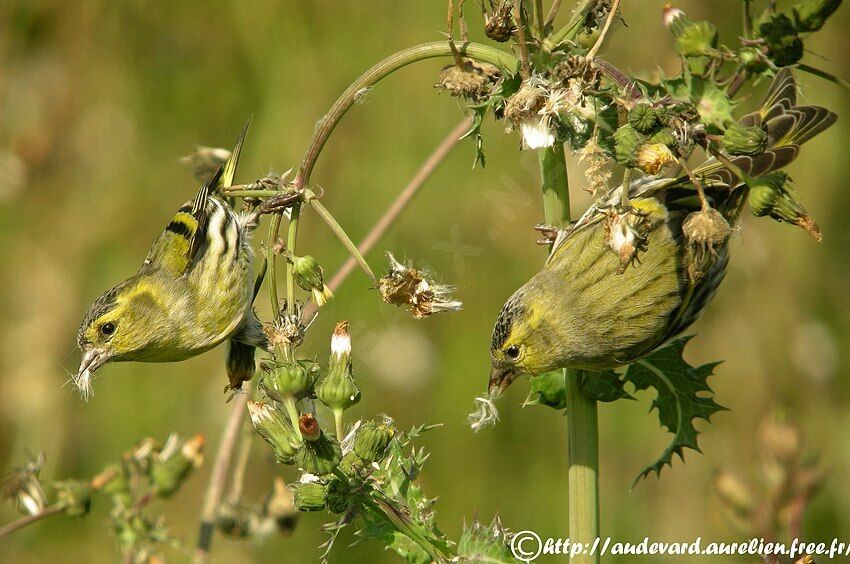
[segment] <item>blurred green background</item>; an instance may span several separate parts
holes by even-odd
[[[174,533],[193,546],[203,492],[226,413],[222,348],[181,364],[115,364],[101,370],[92,402],[85,404],[66,382],[80,360],[74,344],[78,322],[94,296],[136,270],[149,245],[175,209],[194,193],[195,182],[177,160],[199,144],[230,147],[247,115],[255,115],[238,179],[246,181],[297,165],[317,121],[347,84],[375,61],[403,46],[440,39],[446,17],[444,0],[348,2],[338,1],[81,2],[8,0],[0,4],[0,180],[0,470],[23,463],[25,449],[47,452],[46,477],[89,477],[147,435],[163,440],[170,432],[207,435],[207,462],[172,502],[152,508],[163,512]],[[445,423],[422,441],[433,454],[422,479],[426,493],[439,496],[439,524],[454,539],[475,511],[485,519],[498,512],[511,530],[533,529],[544,536],[567,536],[566,419],[546,408],[519,408],[528,386],[520,380],[500,402],[501,423],[474,436],[465,422],[474,396],[486,389],[490,329],[503,300],[539,267],[544,256],[530,227],[542,219],[534,153],[517,151],[518,139],[490,121],[485,128],[487,167],[472,170],[473,142],[459,144],[369,260],[381,270],[385,248],[430,268],[458,287],[465,311],[418,321],[383,303],[356,271],[311,328],[304,353],[325,356],[333,322],[349,318],[363,401],[351,411],[356,417],[388,412],[404,427],[422,423]],[[722,518],[711,485],[713,472],[722,467],[748,474],[757,462],[756,428],[777,407],[801,423],[811,452],[819,457],[829,479],[807,514],[805,533],[820,540],[850,534],[850,387],[845,379],[850,363],[850,247],[847,144],[850,122],[843,117],[834,128],[810,143],[790,169],[805,202],[825,234],[820,246],[794,228],[748,217],[732,244],[734,256],[725,286],[701,321],[687,355],[692,363],[724,359],[711,381],[720,403],[732,409],[701,429],[702,456],[688,451],[687,462],[629,489],[633,476],[668,444],[647,396],[600,407],[602,530],[617,540],[737,540]],[[431,87],[444,61],[434,60],[403,70],[376,87],[351,111],[329,142],[312,179],[326,190],[325,202],[356,240],[363,236],[437,143],[462,118],[458,103]],[[105,499],[83,520],[54,517],[0,541],[2,562],[115,561],[119,556],[109,532]],[[601,54],[632,73],[675,72],[679,67],[660,17],[663,0],[625,0],[622,11],[629,27],[617,26]],[[215,561],[316,561],[325,514],[304,515],[291,539],[274,535],[261,545],[215,538]],[[847,78],[850,14],[842,8],[808,44],[807,62]],[[315,215],[307,214],[299,244],[333,272],[346,253]],[[711,17],[731,45],[740,31],[739,0],[676,1],[692,17]],[[252,450],[246,496],[259,498],[277,472],[293,479],[292,469],[274,465],[260,442]],[[848,95],[830,83],[799,73],[806,100],[848,114]],[[346,549],[353,537],[343,535],[333,560],[397,561],[375,543]],[[480,14],[471,0],[466,8],[473,38],[480,38]],[[574,168],[575,208],[586,206],[580,168]],[[268,319],[268,305],[261,294],[260,315]],[[0,523],[16,516],[4,505]]]

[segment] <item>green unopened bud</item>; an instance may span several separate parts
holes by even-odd
[[[294,280],[301,288],[312,293],[317,305],[322,306],[334,296],[331,290],[325,286],[323,279],[323,270],[314,257],[307,255],[300,257],[291,254],[287,258],[293,265]]]
[[[320,475],[330,474],[338,467],[342,457],[341,450],[338,442],[324,433],[320,431],[319,437],[314,440],[305,441],[298,450],[296,454],[296,461],[299,468],[311,474]]]
[[[818,226],[798,200],[796,193],[790,184],[788,175],[782,172],[777,172],[759,177],[750,183],[749,202],[753,214],[757,216],[768,216],[780,222],[785,222],[801,227],[817,241],[822,241],[822,235]]]
[[[797,34],[794,24],[788,16],[780,12],[768,14],[765,19],[758,23],[756,27],[756,35],[763,39],[768,48],[768,56],[775,65],[781,67],[792,65],[796,63],[802,58],[804,51],[803,42]]]
[[[826,21],[841,4],[841,0],[805,0],[796,4],[792,8],[792,12],[796,30],[799,32],[811,32],[820,30]]]
[[[726,151],[733,155],[759,156],[768,148],[768,137],[766,132],[761,128],[757,126],[747,126],[736,123],[734,123],[727,128],[722,137],[721,143]]]
[[[166,443],[166,445],[156,458],[151,470],[151,478],[156,494],[162,498],[167,498],[177,491],[193,469],[202,463],[202,451],[205,440],[202,435],[197,435],[181,444],[176,435],[172,435]]]
[[[470,526],[464,526],[464,530],[457,547],[457,553],[461,562],[510,562],[514,560],[507,537],[507,533],[498,516],[487,526],[480,522],[476,516]]]
[[[328,485],[326,500],[327,506],[330,511],[337,514],[345,512],[348,508],[351,502],[351,489],[349,484],[339,479],[333,479]]]
[[[650,143],[661,144],[666,146],[672,149],[677,147],[678,143],[677,139],[669,129],[663,129],[653,134],[649,139]]]
[[[342,415],[344,411],[359,402],[361,394],[353,376],[351,360],[351,342],[347,321],[340,321],[335,327],[331,342],[331,352],[327,374],[316,388],[316,394],[319,400],[333,411],[336,425],[337,437],[341,439],[342,435]]]
[[[614,135],[615,143],[615,158],[617,162],[627,167],[632,168],[636,166],[636,159],[639,147],[645,143],[646,137],[630,125],[624,125],[617,130]]]
[[[59,481],[55,485],[58,504],[62,507],[65,514],[69,516],[76,517],[84,516],[89,512],[91,504],[92,489],[89,483],[83,481],[73,480]]]
[[[315,372],[309,371],[299,362],[284,361],[275,363],[267,367],[261,382],[261,386],[268,396],[277,401],[282,402],[286,399],[299,399],[309,394],[312,388]]]
[[[629,124],[641,133],[648,134],[658,125],[658,113],[648,104],[642,103],[637,105],[629,111],[628,118]]]
[[[342,459],[339,466],[340,471],[344,473],[346,476],[353,477],[359,477],[364,469],[367,465],[354,451],[349,451]]]
[[[382,460],[386,453],[387,448],[395,434],[395,429],[385,422],[367,421],[357,431],[355,436],[353,450],[362,461],[367,464]]]
[[[293,464],[295,455],[298,451],[299,440],[297,435],[284,415],[266,403],[248,401],[248,408],[252,423],[258,433],[272,448],[278,461],[285,464]]]
[[[557,410],[566,409],[566,387],[563,372],[559,370],[531,376],[529,376],[530,392],[523,405],[545,405]]]
[[[296,509],[303,512],[320,511],[325,508],[327,491],[327,486],[317,482],[312,482],[308,483],[300,483],[293,485],[293,490],[294,504]]]

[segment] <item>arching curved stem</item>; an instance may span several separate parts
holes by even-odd
[[[447,41],[420,44],[397,52],[384,59],[365,72],[343,92],[317,126],[294,181],[295,189],[300,190],[307,186],[318,157],[331,134],[343,116],[366,90],[390,74],[412,63],[432,58],[452,56],[452,49]],[[493,64],[505,68],[511,72],[516,72],[518,60],[510,54],[488,46],[472,43],[468,43],[458,47],[461,55]],[[295,252],[295,241],[297,234],[297,221],[300,214],[301,204],[297,203],[292,206],[292,210],[287,247],[291,252]],[[289,295],[292,291],[294,282],[293,266],[287,263],[286,278],[289,299],[287,303],[288,313],[294,312],[294,301]],[[270,241],[276,241],[281,221],[279,213],[273,219]]]

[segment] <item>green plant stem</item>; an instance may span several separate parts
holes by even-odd
[[[331,134],[345,113],[353,106],[363,93],[379,81],[397,70],[415,62],[432,58],[452,56],[452,49],[449,43],[441,41],[421,44],[399,51],[380,61],[355,80],[338,98],[317,126],[294,181],[294,189],[301,190],[308,186],[313,169],[320,153]],[[488,46],[474,43],[468,43],[459,47],[460,54],[505,68],[515,73],[519,62],[510,54]],[[298,220],[301,209],[300,202],[292,205],[287,244],[288,251],[295,252]],[[294,310],[293,266],[288,263],[286,275],[287,285],[287,313],[292,314]],[[280,214],[275,214],[268,240],[270,245],[277,239],[280,223]],[[270,283],[274,283],[274,267],[269,265]],[[271,295],[276,295],[276,289]],[[269,258],[274,258],[272,253]]]
[[[46,507],[39,512],[31,515],[25,516],[0,528],[0,539],[20,529],[45,518],[62,513],[65,509],[64,505],[57,504]]]
[[[295,433],[299,441],[303,439],[299,424],[299,413],[297,408],[295,398],[288,396],[283,398],[283,402],[282,402],[289,417]]]
[[[298,227],[301,209],[301,203],[295,203],[291,208],[291,215],[289,223],[286,245],[287,250],[295,255],[296,247]],[[292,315],[295,311],[295,296],[294,265],[291,261],[287,261],[286,266],[287,314]]]
[[[569,41],[575,39],[583,29],[585,21],[591,10],[596,4],[598,0],[581,0],[574,9],[568,22],[565,26],[554,32],[542,43],[546,50],[551,51],[564,41]]]
[[[279,311],[279,299],[277,289],[276,264],[274,249],[276,242],[277,236],[282,218],[281,214],[274,214],[270,223],[267,241],[266,255],[266,265],[269,293],[272,311],[272,315],[276,318]]]
[[[364,271],[373,283],[376,283],[376,277],[363,256],[341,226],[327,209],[317,200],[308,196],[309,202],[313,208],[329,227],[346,248],[350,254]]]
[[[543,198],[544,218],[546,224],[555,227],[567,227],[570,222],[570,210],[567,171],[563,144],[555,143],[552,147],[540,149],[538,153],[541,175],[541,186]]]
[[[282,194],[277,190],[248,189],[244,189],[240,186],[234,186],[234,187],[222,189],[222,193],[226,196],[248,198],[268,198]]]
[[[592,544],[599,535],[598,474],[598,424],[597,403],[581,390],[581,372],[565,368],[564,375],[567,392],[567,412],[569,443],[568,453],[569,509],[569,533],[571,541]],[[539,151],[545,222],[551,226],[564,227],[570,224],[569,188],[564,146],[557,143],[551,147]],[[598,555],[580,554],[571,557],[571,562],[588,563],[598,562]]]

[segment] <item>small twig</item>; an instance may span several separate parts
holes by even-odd
[[[686,172],[692,183],[697,190],[700,201],[701,202],[702,210],[708,210],[711,206],[709,204],[702,185],[700,181],[688,166],[684,158],[679,158],[679,163]]]
[[[202,564],[208,561],[214,532],[217,513],[224,488],[228,469],[239,437],[239,433],[246,410],[247,401],[250,395],[250,384],[246,384],[244,392],[235,396],[229,417],[222,435],[222,439],[217,452],[210,479],[204,499],[196,551],[193,560],[194,564]]]
[[[447,27],[446,33],[448,37],[449,46],[456,65],[462,68],[464,63],[460,53],[455,45],[453,37],[454,17],[454,0],[448,0]]]
[[[619,8],[620,0],[614,0],[604,25],[596,42],[587,54],[587,58],[591,60],[594,59],[600,48],[608,32],[612,22]]]
[[[62,513],[64,511],[64,507],[60,505],[51,505],[37,513],[23,517],[0,528],[0,539],[24,527],[48,517]]]
[[[548,34],[552,27],[561,5],[562,0],[554,0],[551,6],[548,14],[544,23],[544,34]]]
[[[522,9],[522,0],[514,0],[514,5],[513,16],[516,24],[517,32],[517,42],[520,50],[521,60],[521,73],[524,79],[530,78],[531,72],[531,68],[528,49],[526,42],[525,26]]]
[[[308,191],[307,199],[317,213],[325,222],[331,230],[348,250],[350,255],[364,271],[373,283],[376,283],[376,278],[368,264],[362,255],[341,226],[329,211],[315,198],[311,197],[312,193]]]
[[[743,0],[743,19],[744,35],[746,39],[750,39],[752,36],[752,18],[750,10],[750,0]]]

